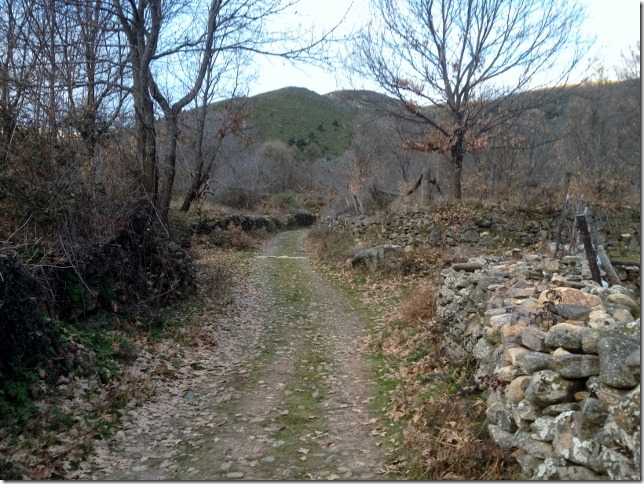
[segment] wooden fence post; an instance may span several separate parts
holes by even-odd
[[[576,217],[579,231],[586,253],[592,277],[594,281],[601,285],[601,277],[597,261],[597,255],[591,241],[590,235],[589,233],[585,215],[581,214]]]

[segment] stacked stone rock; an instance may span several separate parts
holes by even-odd
[[[357,243],[362,242],[373,245],[386,244],[400,245],[404,250],[408,251],[421,246],[471,244],[487,247],[491,250],[498,245],[499,240],[510,240],[519,245],[528,247],[554,238],[557,231],[558,218],[538,221],[521,219],[512,213],[490,212],[487,216],[474,220],[455,220],[447,214],[437,217],[432,211],[418,208],[399,213],[378,213],[374,215],[329,217],[320,217],[320,224],[336,231],[343,231],[352,235]],[[617,234],[614,227],[603,225],[598,232],[598,243],[602,243],[607,250],[619,245],[618,241],[628,240],[632,251],[636,253],[639,249],[639,221],[620,228],[629,233]],[[639,284],[640,276],[640,265],[615,267],[622,281]]]
[[[536,255],[523,255],[516,249],[509,260],[493,257],[477,257],[443,271],[444,283],[440,290],[437,317],[450,323],[442,349],[455,365],[473,355],[478,361],[477,379],[488,386],[487,414],[489,433],[497,444],[512,451],[528,479],[640,479],[640,309],[633,291],[622,286],[602,287],[590,280],[588,268],[583,257],[566,257],[559,262]]]

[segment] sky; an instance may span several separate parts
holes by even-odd
[[[641,17],[639,0],[578,0],[587,7],[587,17],[584,27],[585,33],[596,37],[593,53],[600,59],[609,77],[614,76],[614,67],[621,64],[621,52],[631,48],[640,37],[640,21]],[[304,65],[292,65],[288,62],[278,59],[262,59],[257,62],[257,78],[249,87],[249,96],[290,86],[304,87],[321,94],[343,89],[370,89],[377,90],[376,86],[365,82],[351,81],[341,69],[331,72],[316,67]],[[305,25],[307,21],[319,28],[329,28],[337,24],[349,7],[350,2],[346,0],[301,0],[297,7],[299,21]],[[350,29],[368,10],[368,0],[354,0],[346,18],[344,28]]]

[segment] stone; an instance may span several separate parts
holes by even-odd
[[[474,272],[482,268],[482,264],[478,263],[454,263],[453,265],[452,263],[452,268],[456,271]]]
[[[617,309],[611,312],[612,316],[616,321],[626,323],[632,322],[635,319],[631,313],[630,310],[626,309]]]
[[[583,378],[600,374],[600,368],[599,357],[595,355],[588,355],[571,354],[567,355],[563,355],[553,358],[552,369],[561,375],[562,377],[574,379],[579,378]]]
[[[585,354],[597,354],[598,352],[597,347],[601,334],[597,329],[586,328],[582,333],[582,349]]]
[[[580,409],[580,404],[576,402],[569,402],[567,403],[557,404],[549,406],[543,409],[543,415],[556,416],[560,414],[565,412],[576,411]]]
[[[608,416],[605,423],[604,428],[605,433],[616,443],[621,447],[629,450],[633,456],[639,457],[640,453],[640,424],[641,414],[640,410],[641,406],[640,384],[634,390],[630,392],[623,398],[608,407]]]
[[[534,475],[535,471],[544,461],[544,460],[529,454],[521,449],[516,449],[511,455],[517,462],[520,466],[525,479],[534,479]]]
[[[493,441],[498,445],[503,448],[509,448],[514,447],[514,433],[505,431],[497,425],[492,424],[488,424],[488,430]]]
[[[551,353],[553,357],[564,356],[562,355],[567,355],[571,354],[571,352],[561,347],[560,347],[556,349]]]
[[[270,455],[262,458],[261,461],[265,463],[271,463],[275,461],[276,460],[275,456]]]
[[[485,325],[491,325],[491,318],[494,316],[502,315],[506,315],[508,314],[505,308],[492,308],[494,309],[489,309],[484,312],[484,315]],[[510,319],[506,319],[508,320],[504,322],[510,322]]]
[[[529,454],[542,458],[555,457],[556,455],[553,447],[551,444],[534,439],[526,432],[520,429],[514,434],[513,442],[515,446],[523,450]]]
[[[597,465],[597,456],[600,449],[600,445],[597,441],[585,439],[578,434],[578,426],[579,418],[576,418],[576,414],[582,417],[580,412],[565,412],[555,418],[555,426],[553,444],[554,450],[557,455],[566,459],[574,463],[589,466],[595,470],[602,470]]]
[[[557,479],[562,480],[587,481],[588,480],[606,480],[606,477],[596,473],[589,469],[585,467],[581,466],[567,466],[563,467],[557,466],[556,471]]]
[[[555,418],[554,416],[542,416],[535,420],[530,426],[532,433],[529,435],[534,439],[547,442],[551,442],[554,438]]]
[[[489,317],[489,326],[496,327],[500,328],[505,325],[511,323],[512,318],[512,314],[508,313],[507,314],[504,310],[503,314],[499,314]]]
[[[538,303],[541,305],[550,300],[548,296],[550,290],[559,296],[552,300],[557,304],[569,304],[592,307],[601,304],[601,300],[598,296],[585,293],[578,289],[567,287],[558,287],[542,292],[538,299]]]
[[[477,231],[470,229],[468,229],[463,232],[460,237],[460,241],[464,242],[475,243],[479,241],[479,235]]]
[[[608,406],[602,403],[596,398],[589,397],[583,400],[581,404],[581,411],[583,416],[589,421],[593,423],[603,423],[608,415]]]
[[[522,329],[526,327],[526,322],[518,322],[514,324],[508,324],[501,327],[501,340],[503,345],[507,345],[516,343],[516,336]]]
[[[530,351],[528,349],[521,347],[513,347],[507,348],[504,351],[505,360],[513,365],[517,366],[517,356]]]
[[[531,377],[523,375],[525,376],[520,376],[511,381],[511,383],[507,386],[506,391],[506,398],[514,404],[517,404],[525,398],[525,391],[530,383]]]
[[[639,375],[641,370],[641,355],[640,351],[635,351],[626,358],[625,362],[626,366],[628,366],[631,371],[632,375]]]
[[[541,407],[545,407],[556,403],[560,403],[572,400],[574,393],[580,388],[580,382],[567,380],[553,370],[542,370],[533,374],[529,385],[526,391],[526,399]]]
[[[508,365],[510,366],[505,366],[498,369],[494,371],[495,376],[500,380],[507,382],[512,382],[516,378],[524,374],[520,368],[513,365]]]
[[[515,288],[511,289],[510,296],[516,299],[523,299],[532,298],[535,294],[535,288],[533,287],[527,287],[525,288]]]
[[[474,347],[472,352],[474,357],[478,360],[483,360],[489,357],[495,349],[496,345],[490,342],[485,338],[480,338]]]
[[[588,317],[588,326],[593,329],[601,329],[606,327],[615,322],[614,318],[611,317],[606,311],[602,310],[595,310],[590,313]]]
[[[527,351],[517,356],[516,358],[517,364],[526,375],[531,375],[537,371],[548,369],[551,369],[553,358],[550,354],[531,351]]]
[[[582,321],[586,319],[592,310],[588,306],[571,304],[555,304],[554,312],[563,318],[567,320],[577,320]]]
[[[504,410],[499,415],[499,420],[497,425],[502,429],[508,432],[514,433],[518,428],[518,427],[511,412]]]
[[[602,382],[599,376],[592,376],[594,377],[589,377],[586,383],[587,388],[595,395],[600,402],[606,405],[610,405],[620,400],[628,394],[628,390],[619,389],[609,386]]]
[[[639,316],[640,310],[639,304],[630,297],[624,294],[618,293],[615,293],[608,295],[607,300],[610,303],[622,305],[628,307],[635,316]]]
[[[241,479],[244,477],[244,473],[242,472],[230,472],[226,474],[226,478],[229,479]]]
[[[493,326],[485,326],[483,330],[483,337],[490,343],[498,346],[501,342],[501,336],[500,327],[496,326],[492,327]]]
[[[632,465],[633,461],[619,452],[608,447],[602,447],[599,457],[599,459],[605,468],[610,480],[624,480],[641,481],[641,472]]]
[[[232,464],[231,462],[224,462],[226,463],[222,463],[219,467],[219,469],[223,471],[227,471],[231,468]]]
[[[598,349],[600,369],[600,380],[607,385],[617,388],[633,388],[640,382],[633,375],[629,368],[624,364],[627,357],[632,353],[640,350],[640,346],[633,341],[625,338],[615,337],[607,337],[600,340],[598,344]]]
[[[565,323],[560,323],[552,327],[546,334],[545,343],[548,347],[553,348],[562,347],[571,350],[580,350],[582,347],[582,342],[583,328],[576,325]]]
[[[506,411],[504,405],[499,401],[495,401],[490,404],[488,399],[488,404],[485,412],[486,414],[486,418],[490,424],[498,424],[500,417],[501,412]]]
[[[533,422],[542,415],[541,409],[528,400],[525,399],[521,401],[516,405],[517,406],[512,408],[516,424],[520,426],[521,421],[526,421]]]
[[[546,352],[548,348],[545,343],[546,332],[540,330],[535,328],[527,327],[521,330],[517,335],[517,342],[530,349],[536,352]]]

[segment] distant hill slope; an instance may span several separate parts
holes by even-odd
[[[352,122],[356,114],[356,109],[342,103],[303,88],[290,87],[247,98],[251,111],[250,124],[256,129],[259,139],[266,140],[276,139],[297,148],[298,158],[311,160],[320,157],[332,158],[341,154],[350,147],[352,135]]]
[[[376,92],[364,90],[343,90],[321,95],[304,88],[289,87],[243,99],[252,110],[248,121],[255,131],[255,139],[259,141],[280,140],[290,146],[294,146],[297,158],[303,161],[311,161],[321,157],[332,158],[339,156],[351,147],[354,126],[353,121],[361,114],[382,114],[400,109],[400,104],[397,100]],[[559,132],[562,123],[567,120],[567,110],[570,101],[576,97],[595,98],[601,93],[608,94],[614,91],[616,95],[626,84],[640,82],[636,80],[602,85],[589,84],[560,88],[551,93],[552,101],[539,107],[552,129]],[[539,93],[535,91],[516,95],[515,100],[520,103],[522,98],[528,98]],[[226,103],[222,102],[212,107],[217,111],[217,106]]]

